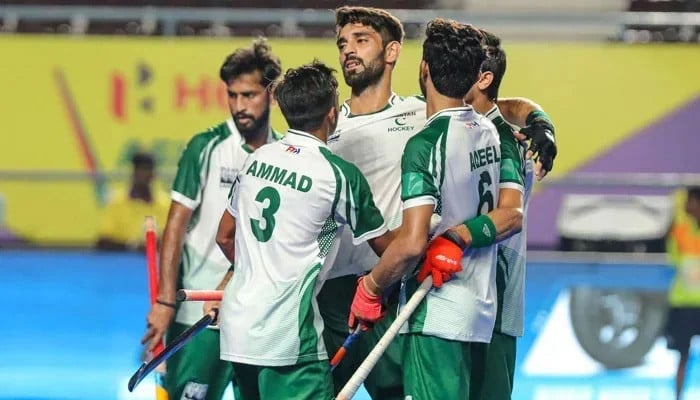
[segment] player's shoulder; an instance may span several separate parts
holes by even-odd
[[[202,131],[197,133],[191,137],[187,145],[188,148],[193,149],[202,149],[212,144],[219,143],[232,136],[232,132],[229,128],[227,121],[225,121],[217,125],[212,126]]]
[[[424,115],[426,104],[425,98],[419,95],[401,96],[394,94],[390,99],[390,105],[389,109],[392,113],[409,114],[416,113],[420,115]]]
[[[410,138],[406,143],[404,153],[414,151],[420,150],[421,148],[434,146],[442,135],[446,134],[447,122],[449,122],[449,118],[443,118],[435,124],[427,124],[417,133]]]
[[[353,114],[347,101],[340,106],[339,116],[341,117],[341,123],[345,120],[354,120],[365,118],[372,118],[379,115],[395,115],[418,110],[422,111],[425,109],[426,103],[425,98],[417,95],[407,96],[400,96],[394,93],[390,97],[387,103],[383,108],[376,111],[364,114]]]
[[[471,122],[467,124],[467,127],[477,129],[498,136],[498,130],[492,119],[475,111],[470,114],[471,118]]]
[[[271,134],[273,141],[278,141],[285,137],[285,132],[283,131],[279,131],[274,128],[271,128]]]
[[[354,164],[346,160],[340,156],[334,153],[329,149],[325,147],[319,147],[319,151],[320,153],[334,170],[336,172],[340,172],[348,179],[355,178],[359,175],[361,175],[359,168]]]
[[[397,96],[401,103],[407,105],[413,105],[421,107],[425,107],[426,105],[426,100],[424,96],[416,94],[412,95],[406,96]]]

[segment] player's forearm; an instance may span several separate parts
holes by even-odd
[[[226,210],[225,210],[222,215],[217,232],[216,239],[217,244],[225,256],[232,265],[234,263],[235,253],[235,232],[236,222],[234,217]]]
[[[221,238],[217,237],[216,242],[219,247],[229,262],[232,264],[234,263],[235,253],[235,240],[232,238]]]
[[[522,230],[523,214],[522,208],[497,208],[488,214],[496,228],[497,234],[495,242],[499,242],[521,231]]]
[[[523,214],[522,208],[497,208],[484,216],[473,218],[458,226],[451,229],[457,232],[467,245],[467,247],[481,248],[506,239],[522,230]],[[493,229],[483,228],[488,225],[483,223],[485,217],[492,225]]]
[[[175,302],[175,297],[177,289],[177,279],[179,272],[179,267],[186,230],[191,215],[191,211],[180,205],[174,203],[171,207],[166,226],[164,230],[163,239],[160,255],[159,292],[159,298],[164,301],[171,302]]]
[[[370,280],[373,284],[370,289],[376,293],[380,293],[387,287],[400,280],[412,267],[416,265],[421,255],[425,251],[426,241],[416,241],[406,237],[397,237],[386,250],[375,267],[371,271],[372,276]]]
[[[381,257],[386,250],[397,235],[399,227],[397,229],[390,231],[385,232],[384,234],[376,238],[369,240],[368,243],[375,253],[380,257]]]
[[[510,98],[497,99],[497,105],[501,114],[503,115],[504,119],[512,124],[522,127],[527,126],[527,118],[530,113],[534,111],[542,111],[542,108],[536,103],[528,98],[518,97],[514,97]]]

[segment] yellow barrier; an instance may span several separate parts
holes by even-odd
[[[81,38],[42,36],[0,36],[1,59],[0,64],[0,109],[2,113],[2,144],[0,148],[0,170],[26,170],[113,171],[127,167],[130,154],[138,147],[153,151],[164,168],[173,168],[183,145],[191,135],[228,117],[225,94],[218,78],[218,69],[225,56],[237,47],[249,45],[250,39],[227,40],[119,38]],[[700,63],[700,53],[693,46],[630,46],[606,44],[538,44],[504,43],[509,56],[508,71],[501,92],[502,96],[527,96],[541,103],[556,122],[561,151],[555,172],[565,172],[604,150],[700,92],[696,68]],[[100,207],[106,187],[99,182],[0,182],[0,192],[6,203],[5,222],[13,232],[36,241],[88,243],[94,239]],[[273,49],[282,59],[284,69],[309,61],[315,57],[337,66],[337,54],[333,39],[313,40],[271,40]],[[420,56],[420,43],[410,42],[404,45],[394,80],[394,88],[400,95],[417,92],[417,63]],[[281,115],[275,110],[272,123],[279,129],[285,129]],[[343,86],[342,96],[349,92]]]

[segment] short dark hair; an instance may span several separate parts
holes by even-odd
[[[402,24],[399,19],[384,9],[370,7],[354,6],[343,6],[335,9],[336,27],[339,29],[348,24],[358,23],[367,26],[371,27],[381,35],[383,47],[393,41],[402,42],[405,34]]]
[[[243,74],[260,71],[262,78],[261,85],[267,87],[279,77],[281,73],[281,63],[279,58],[272,53],[271,48],[264,37],[260,37],[253,41],[252,47],[246,48],[240,48],[228,55],[220,69],[219,75],[222,81],[228,84],[229,81],[238,77]]]
[[[423,54],[422,59],[427,63],[433,84],[438,92],[445,96],[453,98],[463,98],[477,80],[481,65],[486,57],[481,44],[481,32],[470,25],[459,23],[455,21],[441,18],[436,18],[429,22],[426,29],[426,37],[423,44]]]
[[[135,168],[148,168],[153,169],[155,166],[155,161],[154,157],[151,153],[139,151],[132,155],[131,160],[132,166]]]
[[[688,198],[695,198],[696,200],[700,200],[700,186],[690,186],[686,188]]]
[[[297,68],[288,69],[281,80],[275,85],[274,94],[282,113],[290,128],[309,132],[319,128],[330,109],[337,106],[337,93],[338,83],[333,74],[335,70],[315,59],[312,63],[305,64]]]
[[[482,42],[487,57],[481,66],[481,72],[491,72],[493,75],[493,79],[486,92],[490,99],[497,100],[501,83],[506,71],[506,54],[503,48],[502,49],[500,38],[490,32],[481,29],[482,38]]]

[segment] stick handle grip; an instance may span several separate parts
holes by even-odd
[[[345,356],[348,350],[357,339],[358,339],[362,332],[361,327],[362,327],[359,323],[356,328],[345,340],[341,347],[337,351],[333,357],[330,362],[331,370],[334,370],[336,366],[340,363]]]
[[[147,268],[149,291],[149,296],[151,305],[156,302],[158,295],[159,282],[157,262],[157,248],[156,225],[155,217],[147,216],[145,220],[145,226],[146,230],[145,237],[145,241]],[[152,353],[152,354],[156,355],[163,351],[164,345],[162,341],[157,344]]]
[[[223,290],[193,290],[179,289],[176,295],[176,300],[181,302],[184,301],[221,301],[223,296]]]
[[[406,304],[382,337],[341,390],[335,400],[350,400],[354,395],[390,344],[397,335],[401,327],[408,319],[430,290],[432,287],[432,277],[428,276],[422,283]]]

